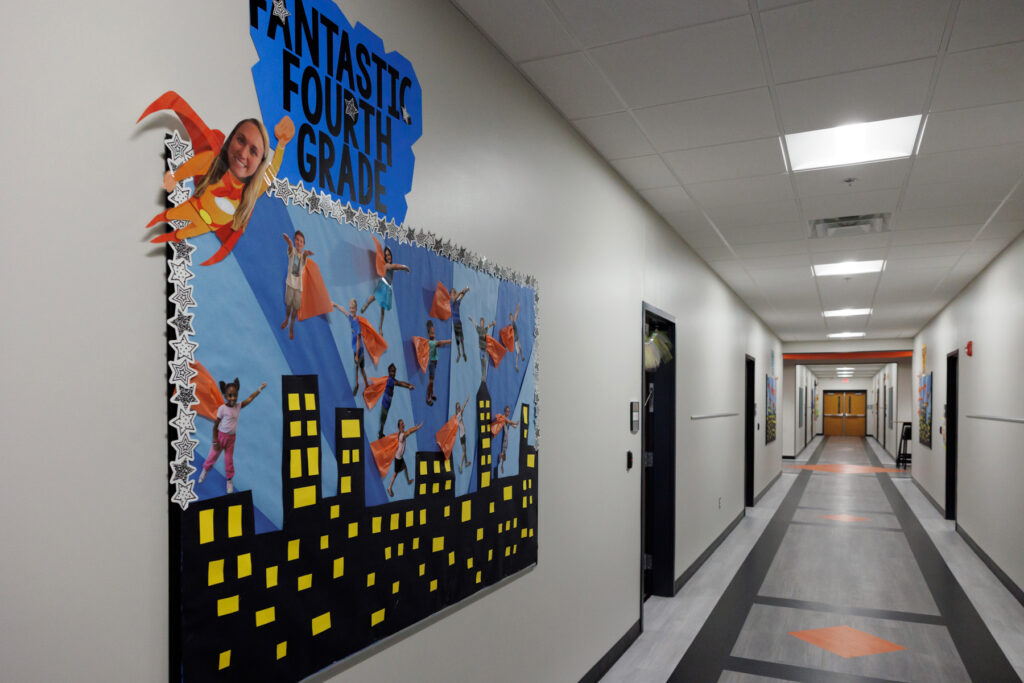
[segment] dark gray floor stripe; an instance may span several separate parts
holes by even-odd
[[[744,623],[751,606],[787,531],[790,522],[810,479],[810,470],[801,470],[775,514],[746,558],[668,680],[675,682],[717,681],[730,658],[730,654]],[[827,437],[817,447],[808,462],[813,465],[818,462],[827,442]]]
[[[804,610],[866,617],[897,621],[938,625],[944,625],[945,621],[941,616],[891,610],[885,610],[847,606],[839,606],[826,603],[765,596],[758,595],[753,602],[758,604],[799,609]]]
[[[757,676],[778,678],[783,680],[804,683],[898,683],[897,681],[836,672],[771,662],[734,657],[729,657],[725,668],[730,671]]]
[[[827,511],[833,514],[851,514],[855,515],[888,514],[892,514],[891,510],[884,511],[874,510],[860,510],[840,509],[834,507],[799,505],[797,509],[816,510]]]
[[[1020,679],[948,567],[917,518],[886,473],[878,473],[880,485],[902,526],[908,542],[935,602],[946,623],[949,632],[968,673],[974,681],[1012,681]],[[879,462],[866,440],[863,445],[872,463]]]
[[[789,524],[796,525],[817,526],[855,530],[869,530],[901,533],[903,529],[897,528],[883,527],[866,525],[856,522],[843,522],[839,521],[829,522],[818,522],[793,520]]]

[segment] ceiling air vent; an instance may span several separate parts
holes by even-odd
[[[856,236],[886,232],[890,231],[889,221],[891,214],[886,213],[882,214],[875,214],[816,219],[809,221],[809,238],[824,238]]]

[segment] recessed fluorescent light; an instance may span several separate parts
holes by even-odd
[[[851,308],[846,308],[844,309],[839,309],[824,311],[823,314],[826,317],[845,317],[865,315],[871,314],[872,309],[868,308],[861,308],[857,309]]]
[[[883,271],[885,260],[875,260],[873,261],[850,261],[838,263],[820,264],[812,266],[812,272],[817,276],[829,276],[859,274]]]
[[[852,367],[837,367],[836,370],[840,372],[852,372],[856,369]]]
[[[867,334],[864,332],[842,332],[838,333],[827,334],[828,338],[851,338],[862,337]]]
[[[796,171],[857,164],[888,159],[908,157],[912,154],[920,125],[921,115],[912,116],[865,123],[856,123],[836,127],[786,135],[786,143],[789,153],[791,168]]]

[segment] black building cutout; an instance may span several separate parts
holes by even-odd
[[[321,414],[316,375],[282,377],[282,498],[284,514],[283,530],[255,535],[251,492],[245,491],[193,504],[181,514],[180,639],[181,676],[185,680],[296,681],[537,562],[536,450],[527,444],[529,405],[521,404],[519,473],[493,478],[490,432],[491,398],[483,383],[477,393],[475,418],[466,410],[467,434],[476,433],[476,491],[456,498],[452,462],[439,451],[418,451],[415,459],[415,498],[366,508],[364,481],[369,448],[363,430],[363,410],[335,407],[338,495],[321,498]]]

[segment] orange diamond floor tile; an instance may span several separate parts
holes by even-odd
[[[850,658],[903,650],[907,648],[848,626],[835,626],[808,630],[791,632],[789,634],[844,658]]]
[[[888,472],[895,473],[901,473],[905,470],[861,465],[841,464],[825,464],[821,465],[785,465],[790,468],[842,474],[857,474],[880,473]]]
[[[821,515],[822,518],[836,521],[847,522],[855,522],[870,521],[870,518],[855,516],[847,514],[832,514],[828,515]]]

